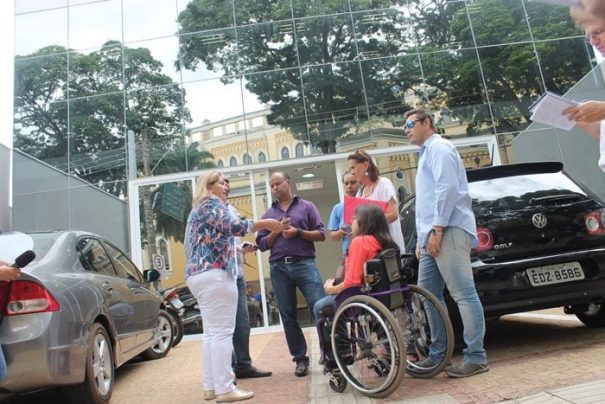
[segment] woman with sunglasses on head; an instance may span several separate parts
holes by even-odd
[[[237,267],[232,239],[236,236],[243,236],[247,233],[263,229],[279,232],[283,227],[276,219],[242,220],[231,213],[225,203],[228,188],[221,173],[217,171],[212,171],[201,176],[197,184],[197,190],[193,200],[193,207],[188,218],[185,236],[185,248],[187,257],[186,272],[186,284],[197,300],[204,323],[203,346],[204,350],[202,358],[204,399],[219,402],[232,402],[251,398],[253,393],[236,387],[233,382],[235,377],[231,365],[233,346],[232,340],[235,326],[238,301],[238,290],[236,285]]]
[[[401,253],[405,252],[405,248],[403,236],[399,219],[398,203],[395,189],[392,182],[388,178],[380,176],[380,171],[368,153],[363,150],[358,150],[348,156],[349,169],[352,175],[355,176],[360,186],[357,192],[357,197],[379,201],[387,203],[387,207],[384,213],[388,222],[391,235]]]

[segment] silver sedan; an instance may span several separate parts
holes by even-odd
[[[0,234],[0,259],[10,260],[29,248],[35,252],[36,259],[25,267],[17,280],[10,282],[0,282],[0,342],[8,366],[6,378],[0,381],[0,395],[20,393],[55,387],[65,387],[67,395],[75,402],[107,403],[110,399],[114,381],[114,369],[140,354],[149,359],[163,358],[171,348],[172,329],[169,317],[161,308],[162,301],[159,295],[149,287],[149,282],[157,280],[159,273],[152,269],[142,274],[124,253],[108,241],[93,234],[73,231],[29,234],[15,233]]]

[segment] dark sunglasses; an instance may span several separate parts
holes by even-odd
[[[405,126],[406,128],[411,129],[415,127],[416,122],[420,122],[425,120],[427,118],[420,118],[422,119],[410,120],[406,121]]]

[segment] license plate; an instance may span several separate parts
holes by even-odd
[[[170,300],[170,303],[177,309],[179,309],[183,307],[183,305],[182,301],[178,298],[174,298]]]
[[[567,282],[585,279],[585,275],[579,262],[569,262],[565,263],[551,265],[531,268],[526,271],[530,282],[532,286],[540,286]]]

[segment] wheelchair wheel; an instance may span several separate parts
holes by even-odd
[[[404,340],[396,319],[384,305],[374,298],[363,295],[357,295],[346,300],[341,304],[334,317],[331,339],[334,358],[344,378],[357,390],[370,397],[385,397],[398,388],[404,375],[403,358],[405,351]]]
[[[452,325],[446,309],[430,291],[415,285],[409,285],[410,291],[404,294],[405,304],[395,314],[403,330],[404,339],[407,345],[407,355],[412,354],[418,357],[418,362],[407,361],[406,372],[410,375],[417,378],[431,378],[440,373],[450,362],[454,347],[454,334]],[[444,351],[443,358],[436,363],[424,366],[421,362],[429,356],[429,347],[434,344],[433,348]],[[432,341],[431,334],[431,329],[435,330],[442,329],[445,336],[445,341]]]
[[[330,388],[334,391],[339,393],[343,393],[347,386],[347,381],[344,377],[340,372],[334,372],[330,375],[329,384]]]

